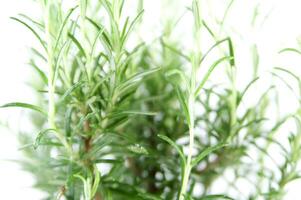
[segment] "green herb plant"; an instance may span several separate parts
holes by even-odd
[[[125,200],[146,200],[175,199],[179,200],[202,199],[282,199],[285,194],[285,188],[288,183],[300,177],[297,166],[300,159],[300,143],[301,133],[300,110],[284,116],[270,117],[268,108],[273,108],[273,95],[278,88],[272,84],[262,94],[255,105],[244,105],[245,97],[258,80],[259,53],[253,45],[253,74],[248,84],[244,85],[237,83],[238,59],[235,55],[235,44],[240,40],[233,40],[230,34],[225,31],[227,15],[235,1],[228,1],[223,17],[212,24],[220,30],[213,30],[202,10],[206,8],[206,1],[191,0],[183,15],[162,19],[163,28],[160,36],[154,36],[151,42],[145,42],[140,30],[144,22],[144,0],[131,1],[123,0],[75,0],[73,7],[66,7],[65,1],[55,0],[40,0],[35,2],[39,4],[44,16],[39,21],[23,14],[11,18],[26,27],[36,38],[40,46],[31,48],[32,56],[29,63],[37,75],[34,86],[37,98],[37,104],[14,102],[3,105],[2,108],[19,107],[32,110],[30,118],[38,133],[20,133],[18,137],[25,157],[20,162],[24,169],[31,172],[36,178],[35,186],[46,193],[45,199],[92,200]],[[174,31],[181,22],[183,16],[191,16],[192,28],[186,33],[193,43],[191,48],[184,47],[181,37],[174,37]],[[288,70],[276,67],[271,74],[285,82],[284,74],[289,75],[298,81],[300,87],[300,79]],[[282,163],[274,162],[272,167],[268,167],[267,160],[276,160],[270,151],[275,145],[285,157]],[[225,71],[225,84],[216,84],[213,76],[216,71]],[[294,133],[283,130],[282,126],[293,119],[297,127]],[[287,135],[289,145],[285,146],[276,137],[279,133]],[[242,179],[250,189],[247,193],[242,192],[239,185]],[[135,7],[136,13],[127,13],[127,7]],[[210,40],[203,40],[203,35],[209,35]],[[299,50],[285,49],[283,51],[294,51],[300,54]],[[233,174],[233,178],[229,181],[227,174]],[[172,5],[172,1],[164,0],[167,4]]]

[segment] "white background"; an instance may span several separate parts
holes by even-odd
[[[260,52],[263,56],[260,67],[260,71],[264,74],[274,67],[287,65],[297,73],[301,73],[301,59],[297,56],[279,56],[278,52],[281,48],[290,47],[298,47],[297,39],[301,33],[301,11],[301,0],[262,0],[263,5],[261,9],[262,12],[272,12],[264,27],[259,31],[251,32],[246,26],[245,21],[246,13],[250,13],[254,0],[236,0],[236,4],[231,15],[231,19],[230,23],[234,24],[235,28],[240,29],[244,37],[248,38],[245,42],[256,41],[260,46]],[[5,103],[14,101],[33,102],[33,96],[29,86],[26,85],[26,81],[30,79],[30,73],[29,68],[26,64],[28,61],[28,47],[35,43],[35,39],[30,32],[19,24],[9,19],[10,16],[15,16],[19,13],[29,13],[31,16],[38,15],[37,8],[33,7],[31,1],[23,0],[1,0],[0,13],[0,105]],[[23,113],[14,109],[12,110],[0,110],[0,120],[5,121],[14,122],[13,132],[4,128],[0,128],[0,199],[7,200],[15,200],[19,199],[28,200],[40,200],[44,194],[30,187],[34,182],[31,175],[21,170],[19,166],[7,160],[18,159],[21,154],[18,150],[18,143],[16,139],[16,133],[21,123],[19,117]],[[158,19],[158,7],[156,7],[158,0],[145,0],[147,5],[147,15],[154,25]],[[287,200],[296,200],[300,199],[301,193],[301,182],[296,182],[288,186],[288,191]],[[294,110],[296,101],[292,99],[292,95],[288,94],[282,103],[286,110]],[[242,45],[240,49],[236,49],[239,55],[246,51]],[[248,58],[242,55],[241,62],[242,67],[244,62],[248,62]],[[219,12],[220,9],[217,3],[214,8],[212,12]],[[245,76],[239,76],[239,80],[243,80]]]

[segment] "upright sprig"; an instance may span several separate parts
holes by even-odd
[[[194,46],[191,55],[189,59],[191,68],[190,76],[185,75],[183,72],[176,70],[171,70],[167,75],[179,75],[182,79],[185,86],[186,91],[182,91],[181,87],[178,85],[175,86],[179,99],[182,109],[184,113],[189,130],[189,137],[188,152],[187,157],[181,156],[182,160],[182,182],[181,187],[179,191],[178,198],[181,200],[185,199],[187,196],[187,190],[189,186],[189,181],[192,168],[196,165],[202,160],[209,154],[214,151],[221,148],[225,145],[224,141],[220,141],[216,146],[209,147],[203,150],[200,154],[193,158],[194,143],[195,137],[195,122],[196,118],[195,113],[195,108],[196,100],[209,77],[215,68],[221,63],[226,60],[229,60],[231,64],[234,58],[230,56],[226,56],[220,59],[213,63],[205,74],[200,82],[197,81],[197,73],[199,69],[202,62],[214,47],[218,46],[222,42],[217,42],[209,51],[202,55],[201,48],[201,38],[202,20],[200,10],[200,0],[193,0],[191,9],[193,17],[194,24],[193,25],[193,42]],[[180,155],[183,155],[182,150],[168,138],[161,138],[176,147]],[[230,55],[233,55],[233,49],[231,45]],[[230,38],[224,41],[228,41],[232,45]]]
[[[191,58],[191,70],[190,81],[188,87],[188,99],[184,100],[188,103],[187,106],[188,116],[187,120],[189,129],[189,149],[187,157],[185,166],[183,170],[182,186],[179,195],[179,199],[182,200],[185,198],[186,190],[187,192],[188,183],[192,166],[192,160],[194,144],[194,140],[195,134],[194,135],[195,123],[195,103],[196,95],[195,97],[196,85],[196,74],[199,67],[201,55],[200,45],[201,23],[200,13],[199,0],[194,0],[192,3],[192,10],[194,21],[194,41],[195,46]]]
[[[64,137],[57,129],[55,119],[56,114],[55,91],[56,78],[55,71],[56,66],[55,65],[56,62],[59,62],[59,55],[55,51],[55,41],[53,37],[57,38],[57,25],[56,20],[60,20],[59,18],[61,14],[60,5],[59,1],[55,0],[56,1],[44,1],[45,13],[44,15],[45,33],[47,51],[48,79],[48,122],[49,128],[54,130],[58,138],[62,143],[66,147],[72,157],[72,150],[66,139]]]

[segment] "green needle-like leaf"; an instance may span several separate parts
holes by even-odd
[[[26,103],[18,102],[11,102],[13,103],[8,103],[4,105],[0,106],[0,108],[16,107],[28,109],[36,111],[41,113],[45,115],[47,115],[47,114],[41,107],[34,105]]]
[[[222,58],[221,58],[213,63],[206,73],[196,90],[195,92],[195,96],[198,96],[201,90],[207,81],[214,69],[221,63],[226,60],[231,60],[234,58],[232,57],[227,56]]]
[[[218,144],[217,145],[205,148],[200,154],[196,156],[196,158],[192,161],[191,165],[194,166],[195,166],[206,157],[211,153],[220,149],[226,146],[228,144],[222,143]]]
[[[296,54],[301,55],[301,51],[297,49],[293,48],[285,48],[280,51],[278,52],[280,53],[289,52],[298,53]]]
[[[86,57],[86,53],[84,49],[80,43],[73,34],[69,33],[68,32],[68,36],[76,46],[81,54],[85,57]]]
[[[12,17],[10,18],[22,24],[28,28],[35,36],[39,41],[42,46],[47,53],[47,48],[45,43],[37,32],[30,26],[25,22],[15,17]]]
[[[169,144],[173,147],[174,147],[174,148],[178,153],[183,163],[186,163],[186,160],[182,150],[181,149],[177,144],[168,137],[164,135],[158,134],[157,136],[161,139],[168,143]]]
[[[207,195],[209,196],[201,197],[200,200],[234,200],[234,199],[229,197],[225,195]]]

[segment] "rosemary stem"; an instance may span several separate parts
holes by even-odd
[[[54,62],[54,56],[52,38],[50,26],[51,27],[50,21],[51,22],[50,16],[51,2],[49,2],[51,1],[47,2],[46,7],[45,20],[44,18],[45,24],[46,41],[47,45],[47,55],[48,75],[48,124],[50,129],[56,130],[57,128],[55,122],[55,86],[55,82],[54,77],[55,79],[54,65],[53,60]],[[56,131],[55,132],[56,136],[60,142],[64,145],[68,152],[71,156],[73,155],[71,146],[68,143],[66,139],[60,132]]]
[[[188,99],[189,125],[189,148],[185,166],[184,169],[181,189],[179,195],[179,200],[184,200],[187,189],[189,182],[190,172],[191,174],[193,151],[194,147],[194,143],[195,113],[194,115],[195,103],[196,79],[197,70],[199,67],[201,55],[201,51],[200,42],[201,42],[200,37],[201,34],[199,20],[200,20],[199,5],[197,0],[193,0],[192,5],[193,3],[193,13],[195,22],[194,27],[195,32],[194,33],[194,51],[191,58],[191,62],[192,68],[190,77],[189,94]]]
[[[54,97],[55,89],[52,81],[54,76],[53,65],[53,61],[52,42],[50,30],[50,17],[49,15],[50,3],[47,3],[46,8],[47,10],[45,16],[45,30],[46,34],[47,50],[47,54],[48,74],[48,121],[50,128],[55,129],[55,104]]]
[[[196,72],[198,60],[198,55],[197,57],[198,52],[196,52],[192,60],[191,82],[190,87],[188,100],[189,120],[189,146],[188,153],[184,170],[183,176],[181,189],[179,195],[179,200],[184,200],[186,191],[188,186],[189,180],[190,175],[192,166],[191,165],[193,153],[194,143],[194,136],[195,118],[194,114],[195,102],[195,96],[196,76]]]

